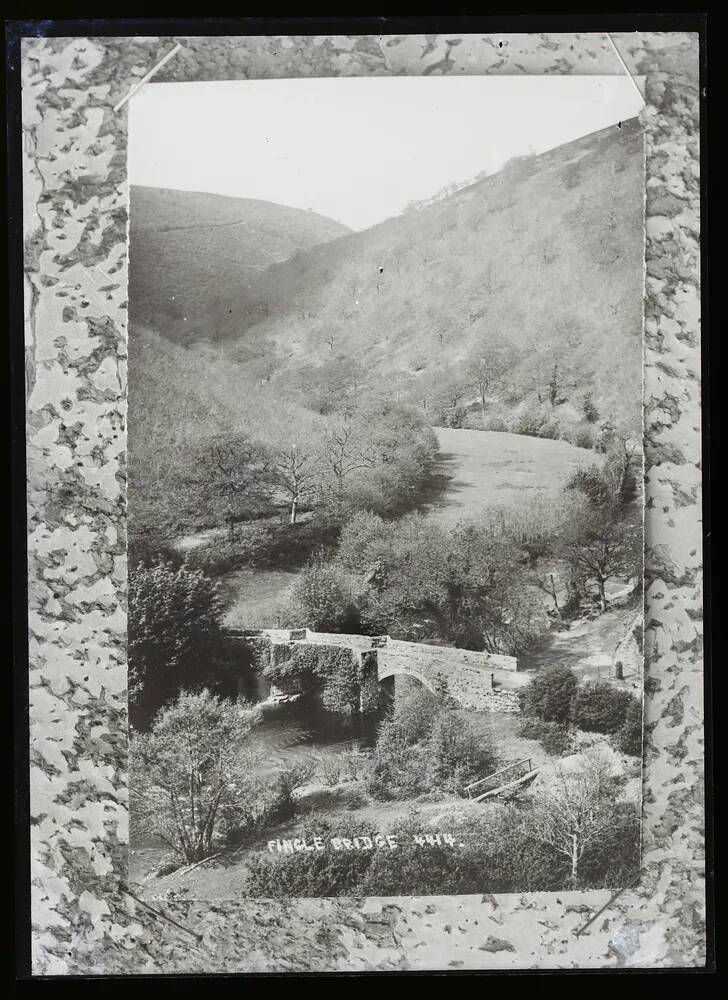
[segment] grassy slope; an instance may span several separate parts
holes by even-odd
[[[449,479],[444,493],[431,506],[431,513],[441,524],[451,527],[461,520],[476,519],[488,506],[508,506],[537,495],[555,498],[561,492],[569,475],[574,469],[603,461],[603,456],[590,450],[578,448],[564,441],[548,440],[521,435],[462,429],[436,428],[441,455],[437,471]]]
[[[257,282],[255,309],[246,297],[227,316],[213,306],[216,330],[236,342],[258,338],[275,341],[295,364],[332,358],[327,336],[335,332],[334,352],[362,358],[370,371],[408,370],[418,377],[458,364],[482,334],[493,333],[509,338],[527,353],[521,374],[526,387],[531,373],[549,371],[555,357],[567,360],[575,397],[592,382],[600,412],[625,413],[640,421],[643,275],[643,158],[641,129],[633,120],[534,157],[522,158],[499,173],[421,210],[393,218],[364,232],[347,235],[268,269]]]
[[[281,261],[299,251],[349,232],[345,226],[317,214],[258,200],[233,198],[210,194],[132,186],[130,200],[130,298],[132,323],[148,324],[171,339],[184,342],[215,337],[216,332],[209,323],[212,304],[226,315],[228,308],[238,311],[248,300],[258,275],[273,262]]]

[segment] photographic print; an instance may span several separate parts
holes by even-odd
[[[7,24],[12,337],[15,376],[13,500],[28,522],[15,541],[16,883],[19,978],[345,973],[616,971],[713,969],[709,674],[702,649],[702,557],[711,525],[702,526],[701,369],[701,120],[707,99],[704,15],[632,15],[620,32],[591,17],[583,30],[549,32],[550,20],[473,18],[424,19],[120,21],[38,21]]]
[[[643,515],[642,388],[645,187],[641,97],[631,77],[307,79],[149,84],[129,102],[129,543],[130,877],[147,898],[186,899],[462,895],[622,888],[639,878],[643,692]]]

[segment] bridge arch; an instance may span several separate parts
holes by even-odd
[[[416,680],[429,691],[433,694],[437,693],[432,679],[427,676],[423,671],[419,671],[412,667],[381,666],[381,662],[382,656],[380,651],[378,658],[379,662],[378,669],[378,678],[380,682],[390,679],[394,680],[397,676],[406,677],[410,677]]]

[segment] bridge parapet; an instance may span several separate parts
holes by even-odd
[[[518,660],[513,657],[431,644],[408,642],[385,636],[372,637],[355,634],[322,633],[307,629],[259,629],[235,630],[235,634],[262,650],[267,648],[271,657],[276,657],[276,646],[294,647],[305,644],[318,647],[336,647],[349,649],[361,667],[366,663],[368,677],[376,665],[378,682],[397,676],[412,676],[432,691],[436,691],[439,676],[446,680],[449,694],[457,704],[466,709],[514,713],[520,711],[517,690],[528,680],[527,675],[518,672]]]

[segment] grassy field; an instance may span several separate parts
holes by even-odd
[[[444,492],[428,506],[432,514],[442,524],[453,527],[458,521],[478,517],[488,506],[510,506],[530,497],[540,496],[557,497],[570,473],[577,467],[603,463],[603,456],[591,450],[578,448],[562,440],[551,440],[515,434],[462,429],[436,428],[441,455],[437,472],[447,480]]]

